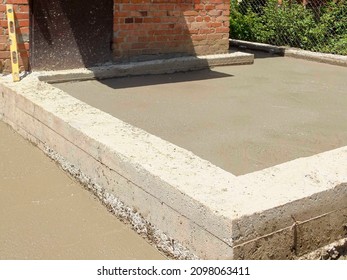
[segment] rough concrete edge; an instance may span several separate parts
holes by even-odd
[[[198,260],[199,258],[188,249],[177,241],[166,234],[144,218],[138,211],[122,202],[119,198],[114,195],[109,193],[79,169],[65,159],[65,158],[19,126],[0,114],[0,119],[32,144],[37,147],[52,160],[65,172],[70,175],[73,179],[78,181],[82,185],[84,189],[92,193],[107,209],[111,213],[118,219],[125,224],[129,225],[133,230],[161,252],[167,257],[171,259],[182,260]]]
[[[342,217],[346,217],[347,207],[346,207],[327,212],[303,221],[297,219],[291,214],[292,224],[289,224],[285,227],[262,236],[257,237],[254,239],[238,244],[233,247],[235,259],[296,259],[311,253],[313,247],[315,251],[324,246],[324,247],[331,243],[346,237],[346,226],[343,221]],[[262,248],[261,254],[255,249],[259,247]],[[320,223],[328,224],[328,226],[321,227]],[[282,214],[282,216],[287,216],[286,214]],[[262,216],[266,216],[265,212]],[[304,200],[301,204],[306,202]],[[278,249],[280,245],[281,250]]]
[[[235,228],[236,229],[233,233],[233,243],[234,247],[254,241],[273,234],[282,230],[290,228],[294,225],[308,225],[328,216],[332,214],[335,215],[338,211],[347,211],[346,197],[347,199],[347,183],[336,183],[333,188],[326,190],[317,192],[300,199],[289,202],[285,204],[281,204],[276,207],[252,214],[246,215],[234,220]],[[275,220],[279,212],[282,216],[276,219],[280,226],[275,226],[270,230],[267,229],[267,222]],[[341,222],[341,231],[346,235],[347,233],[347,219]],[[242,234],[238,233],[254,227],[256,235],[250,232]],[[309,213],[302,205],[310,209]],[[246,229],[243,224],[248,225]],[[335,240],[343,237],[340,237]]]
[[[342,66],[347,67],[347,56],[340,55],[327,53],[315,52],[284,46],[276,46],[268,44],[246,41],[240,40],[230,39],[230,45],[241,48],[246,48],[256,50],[264,51],[270,53],[279,55],[289,57],[324,63],[338,66]]]
[[[172,73],[206,69],[212,67],[218,66],[235,65],[252,64],[254,61],[254,55],[240,52],[235,53],[221,54],[217,55],[197,56],[189,56],[166,59],[162,59],[140,62],[136,62],[114,65],[107,65],[99,67],[95,67],[88,69],[78,69],[66,71],[44,72],[38,72],[38,80],[49,83],[59,83],[71,81],[79,81],[96,79],[98,80],[119,77],[145,75],[160,74],[168,74]]]

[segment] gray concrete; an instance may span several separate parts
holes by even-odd
[[[164,259],[164,256],[127,226],[118,220],[76,181],[61,170],[53,161],[48,158],[38,149],[0,121],[0,223],[0,259],[85,259],[89,260],[100,259]]]
[[[322,53],[313,52],[299,49],[291,48],[286,48],[285,52],[285,56],[287,57],[291,57],[295,58],[308,60],[313,61],[335,65],[347,67],[347,56],[345,55],[341,55]]]
[[[95,79],[99,80],[116,77],[135,76],[149,74],[161,74],[187,71],[203,69],[216,66],[229,65],[238,65],[251,64],[254,62],[254,58],[253,54],[235,51],[225,54],[198,56],[192,56],[178,57],[166,59],[160,59],[141,62],[136,62],[121,64],[113,64],[108,66],[96,67],[89,69],[77,69],[73,71],[59,71],[51,73],[41,73],[39,79],[46,82],[53,83],[77,80],[78,81]]]
[[[289,57],[308,60],[318,62],[347,67],[347,55],[341,55],[325,53],[315,52],[284,46],[276,46],[268,44],[253,42],[246,41],[240,40],[230,39],[230,47],[236,47],[242,50],[243,49],[258,50]]]
[[[75,97],[107,113],[188,150],[222,168],[236,175],[248,173],[298,158],[312,155],[347,145],[347,115],[345,111],[347,104],[347,68],[333,66],[281,57],[267,57],[260,53],[256,53],[257,58],[254,65],[243,66],[217,67],[211,70],[156,76],[147,76],[98,81],[58,84],[56,86]]]
[[[233,47],[242,49],[246,49],[262,51],[268,52],[270,53],[279,55],[284,56],[285,54],[286,47],[284,46],[278,46],[267,44],[255,42],[245,41],[243,40],[229,39],[230,45],[230,47]]]
[[[346,236],[347,210],[347,146],[305,158],[301,158],[259,171],[238,176],[224,170],[180,147],[146,132],[72,97],[63,91],[38,80],[39,73],[28,76],[19,83],[12,83],[10,77],[2,78],[0,84],[0,117],[23,135],[51,154],[57,154],[79,179],[82,173],[88,184],[110,209],[119,207],[119,200],[131,207],[134,213],[141,213],[141,217],[167,234],[165,238],[172,248],[177,248],[176,244],[181,243],[201,258],[218,259],[289,259],[296,258]],[[148,227],[146,234],[153,237],[153,227]],[[304,67],[298,76],[307,75]],[[163,238],[159,233],[154,240]],[[244,87],[250,86],[246,81]]]

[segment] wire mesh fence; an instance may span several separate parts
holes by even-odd
[[[307,50],[337,54],[347,55],[347,0],[231,0],[230,33],[231,38],[235,39],[265,43],[281,46],[287,46],[301,48]]]

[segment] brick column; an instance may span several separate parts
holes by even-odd
[[[19,57],[20,67],[22,71],[29,69],[29,0],[0,0],[0,17],[1,21],[0,30],[0,72],[11,72],[10,50],[10,46],[8,38],[8,32],[6,10],[6,4],[13,4],[15,13],[17,30],[17,34]]]
[[[195,0],[194,9],[184,13],[194,47],[194,51],[196,55],[228,53],[229,46],[230,4],[230,0]]]
[[[169,54],[176,53],[194,55],[226,53],[229,47],[229,23],[230,5],[229,0],[114,0],[114,42],[113,46],[115,59],[120,60],[138,56],[148,55]]]

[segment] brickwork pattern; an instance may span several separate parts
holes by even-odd
[[[198,55],[224,53],[228,51],[230,5],[229,0],[114,0],[114,52],[115,58],[122,58],[152,54],[181,53]]]

